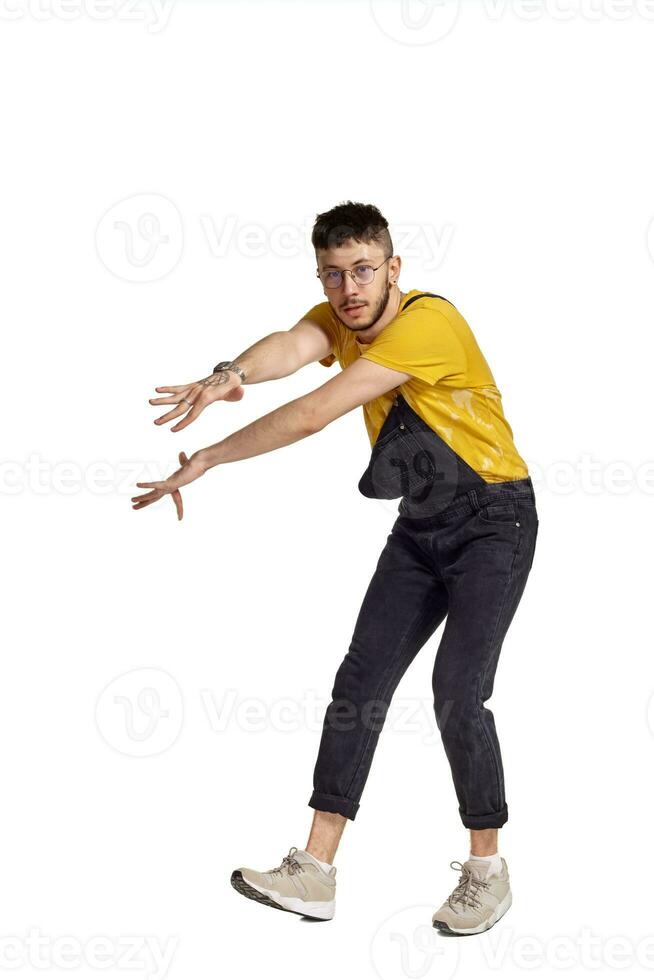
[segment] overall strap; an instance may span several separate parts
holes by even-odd
[[[401,312],[405,310],[411,303],[423,297],[438,298],[442,299],[449,303],[450,301],[444,297],[436,294],[428,293],[421,293],[412,297],[406,302],[402,308]]]

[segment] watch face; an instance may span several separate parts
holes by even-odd
[[[213,370],[214,373],[218,372],[219,370],[228,369],[239,375],[242,381],[244,380],[245,376],[242,370],[234,362],[230,361],[224,361],[218,363]]]

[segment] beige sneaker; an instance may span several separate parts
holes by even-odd
[[[484,932],[493,926],[511,906],[512,898],[506,861],[501,857],[502,869],[500,873],[484,878],[490,862],[479,859],[470,859],[462,864],[456,861],[450,863],[450,867],[461,872],[459,883],[446,901],[433,915],[432,922],[434,927],[453,934],[472,934]]]
[[[333,917],[335,909],[336,867],[326,874],[312,855],[293,846],[279,867],[261,873],[246,867],[237,868],[231,875],[231,884],[240,893],[248,898],[276,908],[317,919],[329,920]]]

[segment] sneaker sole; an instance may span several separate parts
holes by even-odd
[[[492,914],[488,922],[478,927],[465,928],[459,929],[453,928],[446,922],[442,920],[432,920],[433,927],[452,935],[471,935],[483,933],[489,929],[501,919],[511,906],[512,902],[512,893],[509,891],[503,900],[498,905]]]
[[[334,914],[334,902],[322,903],[315,903],[311,906],[304,903],[311,911],[289,908],[274,900],[269,894],[254,887],[245,879],[238,869],[232,873],[230,881],[235,890],[247,898],[279,910],[296,914],[319,921],[325,921],[331,919]],[[300,899],[290,900],[301,903]]]

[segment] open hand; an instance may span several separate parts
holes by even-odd
[[[196,419],[206,406],[217,400],[238,401],[244,396],[244,389],[240,382],[239,376],[230,371],[222,370],[198,381],[183,385],[155,387],[155,391],[171,393],[166,397],[152,398],[148,401],[153,405],[163,405],[174,404],[175,408],[154,421],[157,426],[187,413],[184,419],[171,428],[171,432],[180,431]]]
[[[153,488],[147,493],[131,498],[134,510],[141,509],[158,500],[167,494],[171,495],[176,507],[178,520],[183,519],[183,506],[181,494],[179,488],[195,480],[206,472],[206,467],[199,461],[197,453],[189,459],[182,450],[179,454],[179,461],[183,465],[164,481],[144,482],[138,482],[136,487]]]

